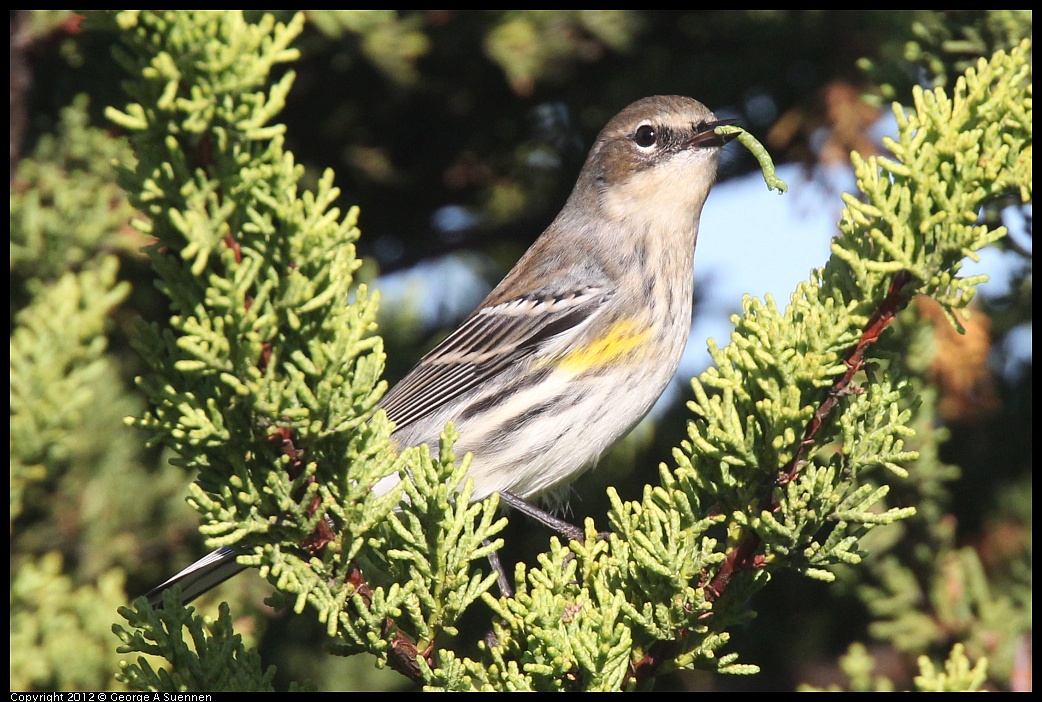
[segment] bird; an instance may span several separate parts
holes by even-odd
[[[394,426],[390,439],[396,448],[429,444],[436,452],[441,432],[450,421],[458,433],[454,451],[473,455],[466,476],[472,480],[472,502],[498,493],[507,504],[536,516],[544,513],[530,502],[558,495],[646,416],[674,375],[690,333],[693,302],[695,249],[702,210],[716,177],[721,149],[736,133],[717,134],[717,128],[734,121],[718,119],[704,104],[686,96],[666,95],[642,98],[619,111],[598,134],[563,209],[504,278],[465,320],[395,385],[378,403]],[[163,592],[178,584],[185,603],[245,568],[235,562],[240,550],[232,545],[215,550],[148,593],[152,606],[161,605]],[[396,473],[378,482],[372,489],[384,494],[401,480]]]

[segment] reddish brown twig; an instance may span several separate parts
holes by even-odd
[[[813,445],[816,435],[842,396],[857,392],[852,386],[853,376],[863,368],[865,355],[869,347],[878,340],[882,333],[900,311],[909,303],[910,296],[904,289],[912,279],[912,275],[905,270],[895,275],[886,297],[873,314],[866,325],[856,346],[850,350],[844,360],[847,370],[829,389],[824,400],[816,410],[805,430],[804,435],[792,459],[778,474],[775,484],[782,486],[794,479],[803,462],[803,457],[808,446]],[[772,511],[777,511],[777,504],[771,504]]]
[[[392,668],[411,680],[419,684],[424,682],[420,667],[417,662],[420,655],[425,655],[430,663],[430,648],[422,653],[417,649],[414,641],[398,628],[394,621],[388,617],[384,622],[382,634],[390,643],[390,654],[388,658],[388,664]],[[356,593],[360,595],[367,609],[372,603],[372,591],[358,567],[352,563],[346,581],[348,585],[353,587]]]
[[[885,329],[908,303],[911,297],[910,291],[906,290],[913,277],[910,273],[903,271],[895,275],[887,294],[866,324],[856,345],[849,350],[845,358],[846,371],[831,386],[809,422],[793,457],[778,473],[773,485],[766,490],[761,500],[762,507],[776,513],[780,508],[775,488],[783,486],[794,479],[805,462],[804,455],[814,443],[821,428],[837,405],[841,397],[857,391],[852,384],[854,375],[862,369],[868,348],[878,340]],[[747,530],[738,543],[727,555],[715,575],[705,586],[705,599],[714,603],[723,596],[737,573],[766,566],[764,556],[758,552],[762,539],[753,531]],[[689,632],[685,629],[677,632],[677,637],[669,641],[660,641],[651,646],[643,658],[631,667],[630,677],[639,683],[652,677],[663,664],[675,656]],[[710,617],[713,612],[707,612],[702,618]]]
[[[795,478],[803,464],[806,450],[815,443],[818,432],[837,405],[842,396],[857,392],[852,385],[854,375],[862,369],[867,351],[894,319],[897,313],[908,304],[911,295],[905,290],[913,275],[903,270],[895,276],[884,299],[867,322],[857,344],[849,350],[844,360],[847,370],[831,386],[806,427],[802,439],[789,463],[779,471],[774,484],[763,497],[764,508],[776,513],[780,507],[775,487],[785,486]],[[706,599],[714,602],[724,593],[736,572],[764,566],[763,556],[756,553],[760,545],[760,537],[750,530],[727,556],[720,569],[706,588]]]

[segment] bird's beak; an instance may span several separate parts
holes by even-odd
[[[716,134],[715,129],[720,126],[736,124],[737,119],[724,119],[710,122],[704,122],[694,125],[694,134],[685,144],[685,148],[696,148],[721,147],[738,136],[738,133],[722,134]]]

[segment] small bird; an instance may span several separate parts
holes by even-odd
[[[716,177],[720,149],[736,135],[714,132],[725,123],[699,102],[682,96],[653,96],[632,103],[609,121],[597,137],[564,208],[501,282],[459,327],[423,358],[379,403],[394,424],[392,442],[398,447],[427,444],[436,450],[443,427],[452,421],[458,433],[456,454],[473,453],[467,476],[473,480],[472,501],[498,493],[512,506],[562,490],[631,430],[646,415],[674,375],[689,336],[693,297],[693,261],[701,211]],[[236,562],[236,547],[220,548],[148,593],[153,606],[161,603],[162,592],[179,583],[185,603],[243,569]],[[400,480],[392,474],[373,488],[384,493]]]

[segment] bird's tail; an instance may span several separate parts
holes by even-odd
[[[145,595],[153,608],[161,608],[163,604],[163,593],[174,586],[181,586],[181,603],[186,604],[245,569],[245,566],[240,565],[235,561],[241,550],[235,547],[222,547],[210,553],[178,573]]]

